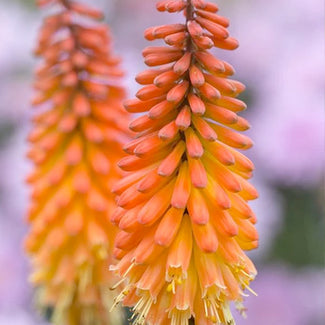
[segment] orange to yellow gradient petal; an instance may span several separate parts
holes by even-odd
[[[144,61],[151,68],[136,76],[137,82],[144,86],[136,94],[136,99],[127,100],[125,106],[128,112],[145,113],[130,123],[130,129],[139,135],[124,148],[130,155],[120,161],[119,166],[129,174],[113,187],[118,196],[118,207],[111,219],[120,229],[115,242],[115,255],[120,261],[111,268],[126,284],[121,294],[115,298],[115,305],[122,301],[125,306],[133,307],[133,323],[155,325],[187,325],[192,317],[197,325],[236,324],[229,307],[232,301],[244,315],[245,310],[242,303],[246,289],[254,294],[249,285],[256,275],[256,268],[243,251],[256,248],[258,244],[258,235],[254,225],[257,219],[246,201],[257,199],[258,193],[248,181],[254,168],[253,163],[240,152],[252,147],[252,141],[246,136],[236,131],[245,131],[250,127],[248,122],[237,114],[246,108],[245,104],[236,98],[245,88],[243,84],[231,78],[234,73],[232,66],[209,52],[210,48],[233,50],[238,47],[237,41],[228,35],[229,20],[217,14],[218,8],[215,4],[201,0],[166,0],[157,2],[157,10],[184,13],[183,22],[149,28],[144,32],[147,40],[163,40],[168,46],[147,47],[143,51]]]
[[[52,323],[60,325],[97,325],[120,324],[119,313],[109,315],[110,297],[108,287],[112,285],[112,275],[108,271],[108,267],[112,260],[112,246],[116,231],[109,222],[109,216],[114,209],[115,203],[111,190],[112,184],[120,177],[120,172],[116,166],[117,162],[122,156],[122,145],[128,132],[126,113],[121,104],[125,94],[124,88],[120,84],[121,71],[119,67],[119,59],[112,54],[110,33],[106,26],[92,20],[102,18],[101,12],[74,1],[66,0],[40,0],[39,5],[49,5],[53,12],[45,18],[40,33],[36,54],[44,60],[36,72],[35,88],[38,92],[33,102],[39,111],[33,120],[33,129],[29,136],[30,148],[28,156],[34,164],[34,169],[28,179],[32,192],[28,218],[31,228],[25,246],[31,257],[33,268],[32,281],[37,288],[37,301],[42,309],[53,310]]]

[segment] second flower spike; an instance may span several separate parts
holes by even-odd
[[[229,305],[233,300],[241,312],[245,311],[242,303],[245,289],[252,291],[248,286],[257,273],[254,266],[243,251],[257,248],[258,236],[254,226],[256,219],[247,201],[257,198],[257,192],[247,180],[251,177],[254,167],[251,161],[238,151],[250,148],[253,142],[246,136],[237,132],[249,129],[249,123],[237,114],[247,106],[235,97],[245,89],[243,84],[230,78],[234,73],[233,66],[209,53],[212,47],[230,50],[237,48],[238,42],[228,34],[229,20],[217,14],[218,8],[215,4],[201,0],[166,0],[157,2],[158,11],[185,12],[185,18],[183,23],[153,27],[145,30],[145,38],[150,41],[161,39],[169,46],[146,47],[143,52],[145,63],[151,68],[139,74],[136,79],[143,87],[136,94],[136,99],[128,100],[125,105],[128,111],[134,113],[144,113],[130,124],[131,130],[138,133],[137,137],[124,148],[130,155],[120,161],[119,166],[129,174],[114,186],[114,190],[119,196],[117,209],[111,220],[121,229],[116,239],[115,255],[120,261],[113,269],[121,278],[126,280],[126,287],[116,299],[116,303],[122,301],[124,305],[132,307],[134,324],[166,325],[186,325],[192,317],[197,325],[226,324],[235,324]]]
[[[125,141],[127,130],[127,114],[122,107],[125,91],[120,84],[121,71],[118,58],[112,54],[110,32],[106,26],[92,20],[103,17],[100,11],[70,0],[39,0],[40,5],[52,5],[53,13],[45,18],[40,33],[36,54],[42,58],[42,62],[36,73],[35,87],[37,92],[33,104],[38,107],[38,112],[33,121],[34,127],[29,136],[30,148],[28,155],[35,167],[28,180],[32,190],[30,209],[27,217],[32,227],[26,241],[26,249],[31,257],[33,267],[32,282],[38,288],[37,302],[41,309],[52,315],[51,322],[58,325],[98,325],[121,324],[119,312],[109,315],[108,309],[111,303],[111,295],[108,289],[113,280],[107,268],[112,261],[112,246],[116,231],[109,221],[109,217],[115,207],[114,197],[111,192],[111,186],[120,177],[120,171],[115,167],[123,152],[121,143]]]

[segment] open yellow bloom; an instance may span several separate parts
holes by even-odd
[[[249,129],[249,123],[237,114],[247,106],[235,97],[245,89],[243,84],[230,78],[235,72],[231,65],[213,56],[208,50],[213,47],[232,50],[238,47],[237,41],[229,36],[227,19],[216,14],[218,8],[215,4],[201,0],[167,0],[157,2],[158,11],[178,12],[184,11],[186,22],[149,28],[144,35],[149,40],[162,39],[170,46],[147,47],[143,52],[146,64],[153,68],[140,73],[136,79],[143,87],[136,93],[137,99],[127,100],[124,107],[130,112],[147,112],[130,123],[131,130],[138,133],[137,137],[124,148],[130,155],[120,161],[119,166],[129,174],[113,187],[118,196],[118,207],[111,219],[121,230],[117,236],[115,244],[115,255],[120,261],[113,269],[127,285],[115,301],[134,308],[134,324],[167,325],[186,325],[193,316],[197,325],[235,324],[228,303],[235,301],[238,309],[245,313],[242,304],[245,289],[252,291],[248,286],[257,273],[254,266],[243,251],[257,248],[258,236],[254,226],[256,219],[246,201],[257,198],[257,192],[248,181],[254,168],[252,162],[236,149],[245,150],[252,146],[251,139],[237,132]]]
[[[112,276],[108,271],[108,266],[112,261],[111,248],[116,231],[109,222],[109,217],[115,205],[111,187],[120,175],[116,165],[122,154],[121,144],[127,135],[126,114],[121,104],[125,91],[119,84],[122,72],[118,66],[120,60],[111,54],[111,37],[107,27],[101,24],[93,23],[90,19],[102,18],[102,12],[69,0],[40,0],[39,5],[54,4],[57,11],[44,19],[36,52],[43,60],[36,73],[35,89],[38,91],[33,104],[41,110],[34,118],[34,127],[29,136],[31,147],[27,156],[33,161],[35,167],[28,180],[32,189],[31,202],[28,218],[31,225],[31,230],[26,241],[26,249],[31,256],[33,267],[32,281],[38,289],[38,302],[42,308],[53,308],[53,323],[61,325],[72,325],[119,324],[119,318],[108,313],[111,299],[108,288],[112,283]]]

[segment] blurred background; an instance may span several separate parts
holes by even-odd
[[[260,198],[252,204],[259,219],[260,248],[251,254],[260,274],[251,287],[259,293],[259,297],[247,297],[248,319],[244,320],[237,314],[238,325],[320,325],[325,324],[324,223],[324,99],[324,4],[322,0],[218,0],[223,15],[231,19],[231,35],[239,39],[241,45],[239,49],[230,53],[220,50],[217,55],[233,64],[237,72],[236,78],[248,86],[242,98],[248,103],[248,110],[244,113],[253,126],[249,132],[256,144],[249,154],[257,166],[253,181],[260,193]],[[0,324],[23,325],[44,324],[33,310],[32,292],[28,284],[28,262],[22,253],[22,240],[27,230],[24,220],[29,193],[23,180],[31,167],[25,157],[27,146],[25,138],[30,128],[31,109],[29,103],[31,96],[32,71],[37,61],[31,55],[43,14],[36,9],[33,0],[0,0],[0,237]],[[129,95],[134,96],[137,86],[134,80],[135,74],[143,69],[141,50],[149,44],[142,37],[144,29],[153,25],[169,23],[181,19],[175,15],[157,13],[154,9],[155,0],[93,0],[89,2],[103,9],[114,34],[116,52],[124,57],[125,83],[129,88]]]

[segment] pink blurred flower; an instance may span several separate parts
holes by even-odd
[[[28,267],[22,251],[22,239],[25,233],[26,229],[23,219],[26,202],[27,193],[24,185],[24,175],[26,174],[27,164],[24,158],[25,148],[24,143],[25,131],[16,133],[14,137],[10,138],[5,147],[1,149],[0,164],[0,169],[5,177],[1,177],[0,186],[0,252],[0,264],[2,267],[0,270],[0,314],[9,313],[18,308],[22,308],[30,302],[30,298],[31,290],[27,282]]]
[[[36,34],[36,29],[38,21],[33,13],[22,9],[19,3],[12,1],[4,1],[0,3],[0,12],[5,13],[1,15],[0,24],[0,68],[1,74],[0,78],[2,79],[6,73],[20,73],[22,69],[25,69],[32,64],[32,58],[31,56],[33,40]],[[21,33],[23,33],[23,37],[21,37]]]
[[[274,266],[266,268],[260,269],[259,274],[252,288],[260,295],[257,297],[248,297],[245,304],[248,309],[248,319],[242,319],[238,318],[238,325],[273,325],[277,324],[296,325],[319,325],[323,324],[325,317],[324,311],[325,297],[325,283],[323,271],[310,269],[299,271],[287,269],[283,267]]]
[[[21,309],[18,309],[11,313],[0,313],[0,325],[9,325],[7,324],[14,325],[39,325],[43,324],[46,325],[43,322],[35,320],[35,318],[29,313],[28,312]]]
[[[288,185],[313,185],[318,183],[324,172],[324,113],[323,109],[324,101],[324,75],[325,65],[323,57],[324,50],[323,33],[323,3],[319,0],[314,1],[307,4],[303,1],[290,0],[285,2],[278,0],[272,1],[263,0],[236,3],[236,7],[231,8],[231,16],[237,15],[234,20],[234,34],[241,40],[241,46],[235,56],[231,58],[238,70],[248,83],[248,90],[252,94],[253,102],[248,111],[253,127],[251,134],[256,144],[254,158],[258,165],[258,170],[262,171],[265,177],[274,182],[279,182]]]
[[[268,254],[272,246],[274,239],[278,233],[282,226],[283,215],[283,211],[281,197],[275,189],[270,186],[262,179],[257,174],[252,181],[253,185],[258,189],[259,193],[259,197],[257,200],[251,201],[251,206],[255,213],[258,217],[258,221],[256,227],[259,233],[259,245],[258,249],[253,251],[249,252],[249,256],[253,258],[253,260],[257,262],[264,259]]]

